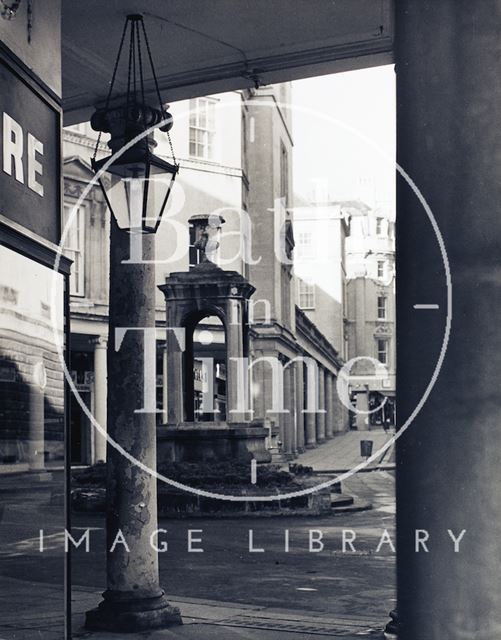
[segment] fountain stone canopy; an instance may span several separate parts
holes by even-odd
[[[262,421],[254,421],[248,409],[249,385],[248,376],[243,374],[245,359],[249,354],[248,301],[256,289],[243,275],[233,270],[224,270],[216,264],[221,225],[225,222],[222,216],[201,214],[190,217],[190,266],[188,271],[171,273],[160,287],[166,300],[167,422],[158,428],[158,448],[159,462],[229,460],[270,462],[271,456],[265,445],[268,432]],[[204,325],[211,329],[203,333],[218,335],[212,353],[210,347],[205,350],[203,358],[197,360],[195,333],[200,322],[215,317],[221,322]],[[215,384],[224,387],[225,396],[220,405],[215,402]],[[204,369],[201,392],[199,379],[195,380],[196,372],[200,373],[201,359]],[[203,410],[198,408],[201,395]],[[223,342],[225,353],[220,355]]]

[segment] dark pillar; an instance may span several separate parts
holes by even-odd
[[[167,325],[168,329],[166,333],[167,369],[167,387],[168,391],[167,398],[167,424],[176,426],[185,420],[184,412],[183,369],[184,350],[186,345],[186,332],[182,335],[178,332],[174,331],[173,328],[180,324],[178,318],[168,307],[167,312]]]
[[[308,450],[308,448],[315,448],[317,444],[316,435],[316,414],[313,412],[309,412],[305,413],[306,429],[306,439],[305,446]]]
[[[107,589],[98,608],[87,613],[86,626],[93,629],[127,632],[151,629],[181,623],[179,610],[169,605],[159,584],[158,556],[151,543],[151,535],[158,528],[156,479],[135,465],[108,443],[107,450]],[[156,437],[155,414],[134,412],[143,407],[144,355],[144,333],[140,331],[128,331],[119,350],[115,351],[115,327],[155,327],[155,281],[154,264],[121,264],[129,256],[129,234],[120,230],[112,220],[110,263],[110,292],[108,370],[108,403],[107,426],[110,437],[139,462],[151,469],[156,469]],[[145,235],[144,240],[144,260],[154,260],[154,235]],[[111,550],[119,530],[130,549],[119,543]]]
[[[183,378],[184,382],[183,386],[184,406],[184,414],[186,422],[194,422],[195,417],[194,410],[194,332],[196,324],[195,322],[192,326],[191,322],[186,328],[186,339],[185,350],[183,356]]]
[[[326,419],[325,406],[325,379],[323,367],[319,365],[318,368],[318,411],[316,415],[316,439],[317,443],[323,443],[325,440],[325,423]]]
[[[397,444],[397,535],[399,640],[446,640],[499,637],[501,626],[501,573],[498,560],[501,556],[501,477],[499,455],[501,448],[501,396],[498,383],[501,369],[501,278],[500,274],[501,204],[501,5],[494,0],[473,3],[465,0],[396,1],[397,126],[398,160],[421,190],[432,209],[443,234],[450,263],[453,285],[452,331],[447,354],[437,382],[424,408]],[[397,237],[398,424],[408,418],[423,392],[440,349],[445,321],[445,273],[431,226],[411,190],[399,178]],[[415,553],[415,529],[424,529],[429,532],[428,553]],[[415,303],[439,303],[439,311],[417,311],[412,308]],[[447,529],[457,535],[467,529],[457,554]]]
[[[334,416],[333,377],[330,371],[326,370],[325,375],[325,399],[326,417],[325,434],[327,439],[331,439],[333,437],[334,425]]]

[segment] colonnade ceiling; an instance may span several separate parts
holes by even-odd
[[[190,97],[253,86],[256,80],[264,84],[392,62],[393,28],[393,0],[235,0],[107,0],[87,0],[83,2],[63,0],[63,20],[62,24],[63,104],[66,125],[88,120],[95,105],[104,101],[111,76],[126,15],[130,13],[143,13],[161,89],[166,100],[173,101]],[[151,75],[146,73],[148,93],[154,89]]]

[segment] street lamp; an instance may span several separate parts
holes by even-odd
[[[155,333],[155,236],[178,169],[171,144],[173,164],[152,154],[155,144],[149,128],[158,126],[169,135],[172,119],[162,105],[142,16],[132,15],[126,19],[105,107],[97,110],[92,119],[92,127],[100,132],[92,161],[94,171],[104,170],[98,179],[111,212],[110,253],[107,412],[106,483],[107,587],[99,606],[86,614],[86,628],[122,633],[149,630],[183,623],[179,610],[168,603],[159,581],[158,553],[153,542],[158,530],[156,476],[148,470],[156,470],[156,414],[143,408],[146,388],[144,362],[150,343],[146,336]],[[110,102],[123,46],[130,30],[127,84],[127,94]],[[158,98],[158,109],[147,105],[145,100],[142,40],[145,44]],[[142,260],[130,260],[130,233],[142,233]],[[96,160],[102,131],[110,134],[111,157]]]
[[[176,162],[169,133],[173,123],[172,117],[162,104],[148,40],[142,16],[135,14],[127,16],[116,60],[105,107],[96,110],[91,119],[91,126],[99,135],[91,162],[94,172],[99,175],[98,180],[111,213],[120,228],[124,230],[155,234],[158,228],[180,166]],[[112,94],[123,48],[129,30],[130,34],[127,82],[127,93],[122,97],[120,106],[111,106]],[[158,109],[145,104],[145,97],[142,40],[147,53],[158,99]],[[145,131],[160,124],[159,129],[168,134],[173,163],[156,156],[153,152],[156,143],[151,132],[145,135]],[[110,156],[96,160],[101,133],[110,133],[109,146],[112,152]],[[113,157],[124,148],[117,158]]]

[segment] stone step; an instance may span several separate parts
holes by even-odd
[[[331,494],[331,512],[336,514],[361,512],[362,511],[370,510],[374,507],[370,502],[344,494]]]
[[[331,505],[335,507],[341,507],[353,505],[355,499],[351,496],[344,494],[334,493],[336,494],[331,494]]]

